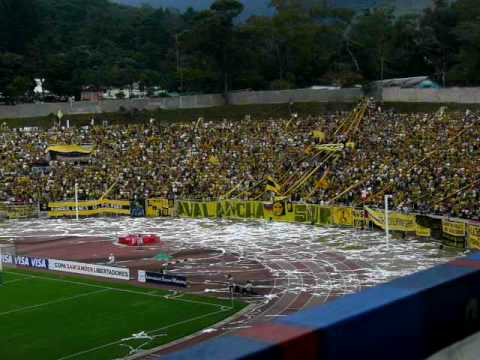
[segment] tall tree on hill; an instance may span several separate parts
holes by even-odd
[[[357,17],[356,21],[351,30],[351,37],[362,63],[364,64],[363,69],[365,77],[371,79],[378,79],[383,80],[388,72],[388,68],[391,58],[391,43],[393,32],[394,18],[393,13],[393,9],[381,8],[377,8],[367,12],[361,16]]]
[[[229,76],[232,70],[233,62],[229,56],[231,52],[234,38],[234,19],[240,15],[244,8],[243,4],[236,0],[216,0],[211,6],[210,8],[213,13],[214,21],[218,26],[216,29],[212,29],[217,33],[217,38],[216,55],[222,71],[224,88],[224,94],[227,95],[229,88]]]
[[[193,58],[192,61],[197,63],[195,72],[203,72],[206,78],[212,78],[212,74],[218,72],[219,74],[218,79],[225,95],[229,92],[229,84],[232,82],[231,75],[236,70],[235,66],[239,64],[231,56],[235,48],[236,34],[237,30],[234,24],[234,20],[243,10],[243,4],[236,0],[216,0],[211,6],[209,10],[200,12],[196,17],[192,29],[183,36],[185,45],[188,52],[197,54],[203,59],[197,59]]]
[[[422,35],[419,39],[421,54],[425,60],[433,69],[435,76],[441,80],[444,87],[447,83],[447,75],[449,70],[455,63],[455,58],[458,51],[458,42],[453,30],[457,25],[457,15],[455,11],[446,0],[434,0],[434,6],[425,10],[420,22],[420,31]]]
[[[7,87],[14,81],[15,77],[22,73],[23,67],[25,60],[23,56],[17,54],[6,52],[0,52],[0,92],[3,92],[7,93]]]
[[[480,17],[480,2],[477,0],[459,0],[451,6],[457,17],[457,26],[452,30],[458,43],[458,53],[456,59],[456,64],[452,67],[448,73],[449,80],[456,84],[470,86],[478,83],[480,76],[480,24],[478,20]]]
[[[419,42],[422,36],[418,23],[418,17],[415,15],[404,15],[395,19],[395,22],[392,29],[392,36],[390,42],[390,62],[389,64],[390,76],[397,77],[406,77],[420,75],[430,74],[431,70],[423,57],[418,55],[422,53]]]

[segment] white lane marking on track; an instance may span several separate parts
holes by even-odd
[[[308,261],[304,262],[304,264],[309,270],[311,273],[314,279],[315,283],[315,288],[318,288],[320,286],[319,279],[319,273],[315,272],[315,269],[312,268],[316,266],[317,270],[320,270],[327,275],[327,282],[330,283],[330,276],[328,272],[322,267],[321,267],[316,263],[312,261]],[[311,293],[311,296],[301,308],[300,310],[307,308],[316,295],[313,293]],[[332,286],[329,286],[329,289],[327,294],[323,302],[321,303],[325,303],[328,299],[332,290]]]
[[[301,271],[299,271],[298,267],[291,263],[291,262],[284,260],[281,261],[284,263],[284,268],[283,266],[284,271],[288,271],[289,273],[288,282],[288,286],[286,290],[285,289],[286,293],[287,293],[292,290],[290,284],[290,280],[291,276],[293,276],[293,280],[299,280],[301,281],[300,288],[304,288],[304,283],[303,276]],[[292,300],[285,306],[283,308],[278,314],[282,314],[290,309],[291,309],[291,307],[301,295],[301,291],[297,293],[296,293]],[[293,285],[299,285],[294,283]],[[291,272],[293,271],[294,273]]]
[[[84,293],[69,297],[66,297],[51,301],[39,304],[24,307],[0,313],[0,316],[3,316],[11,314],[39,308],[68,301],[92,295],[109,291],[108,289],[101,289],[103,290],[91,291],[93,292]]]
[[[118,288],[99,285],[80,282],[76,281],[38,276],[31,275],[30,278],[52,281],[56,281],[60,282],[73,284],[86,286],[88,287],[92,287],[109,290],[120,292],[147,296],[159,298],[164,298],[165,295],[155,294],[148,292],[144,292],[125,289]],[[222,305],[211,303],[192,300],[182,298],[178,298],[174,301],[179,301],[210,306],[213,306],[218,308],[222,308]],[[17,273],[11,272],[6,272],[10,274],[22,275]]]
[[[153,334],[157,332],[165,330],[169,328],[173,327],[187,323],[218,314],[232,309],[227,307],[227,309],[223,309],[210,313],[199,316],[181,321],[147,332],[150,334]],[[119,344],[124,340],[119,340],[114,342],[113,342],[99,346],[86,350],[59,358],[56,360],[64,360],[73,358],[105,348],[109,347],[113,345]]]
[[[272,304],[271,303],[270,305],[268,300],[267,304],[259,304],[259,306],[252,311],[252,313],[257,310],[261,310],[261,312],[259,313],[251,314],[253,315],[249,320],[255,319],[259,320],[260,319],[273,309],[277,301],[278,301],[284,296],[283,291],[278,283],[279,277],[274,277],[273,280],[273,285],[268,295],[273,295],[273,291],[275,290],[279,290],[278,294],[282,294],[280,298],[276,299],[278,300]],[[272,265],[276,262],[271,262],[269,265],[269,270],[271,273],[274,272]],[[264,309],[261,308],[265,305],[266,305]],[[276,272],[279,269],[275,269]],[[268,296],[267,296],[263,298],[268,298]]]

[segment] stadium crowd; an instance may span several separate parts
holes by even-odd
[[[246,199],[270,199],[273,194],[265,190],[265,178],[271,177],[284,186],[283,192],[313,168],[318,170],[290,195],[296,202],[382,205],[384,193],[393,194],[394,205],[397,210],[439,214],[480,220],[480,117],[472,112],[460,113],[443,112],[416,114],[401,114],[370,106],[357,131],[348,139],[335,131],[348,114],[338,113],[302,118],[259,120],[247,118],[242,121],[196,121],[164,125],[155,121],[145,124],[76,127],[64,128],[58,126],[47,130],[0,129],[0,201],[31,203],[73,199],[75,181],[79,184],[80,199],[98,199],[109,190],[108,197],[114,199],[132,199],[135,195],[143,197],[161,197],[204,200],[228,196]],[[48,146],[54,144],[94,144],[94,151],[86,161],[45,160]],[[317,146],[323,143],[344,143],[348,141],[355,144],[334,152],[319,152]],[[312,135],[316,129],[326,136],[320,139]]]

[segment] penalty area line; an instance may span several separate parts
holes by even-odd
[[[74,296],[61,298],[56,300],[39,304],[24,307],[0,313],[0,316],[10,315],[11,314],[25,311],[39,308],[68,301],[73,300],[92,295],[109,291],[108,289],[102,289],[104,290],[99,290],[86,293],[79,294]]]
[[[3,282],[3,285],[10,284],[21,281],[23,281],[31,279],[31,277],[24,277],[20,278],[6,281]],[[1,283],[0,285],[2,285]]]

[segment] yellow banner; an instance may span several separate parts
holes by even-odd
[[[345,148],[345,144],[341,143],[337,144],[324,144],[315,146],[316,149],[319,150],[329,152],[338,152],[344,149]]]
[[[415,232],[417,227],[415,216],[401,213],[393,212],[389,212],[388,216],[389,220],[388,222],[390,230],[394,231]],[[369,219],[376,225],[385,230],[385,215],[383,211],[374,210],[368,207],[365,207],[369,215]]]
[[[216,202],[216,215],[218,218],[239,219],[264,219],[264,206],[263,202],[259,201],[252,201],[230,200],[225,200]]]
[[[85,146],[75,145],[57,145],[53,146],[49,146],[46,151],[52,151],[66,154],[71,153],[90,154],[92,151],[92,149],[84,147]]]
[[[204,202],[182,201],[177,201],[176,204],[177,215],[180,217],[193,218],[217,218],[216,206],[216,202]]]
[[[87,201],[78,201],[79,216],[92,216],[104,214],[121,215],[130,215],[130,202],[125,200],[115,200],[101,199],[103,200]],[[48,214],[49,217],[71,217],[76,216],[76,203],[71,201],[67,202],[53,202],[48,204],[49,209]]]
[[[426,227],[421,226],[417,224],[416,231],[416,235],[420,237],[431,237],[431,229]]]
[[[147,217],[166,217],[173,216],[174,204],[173,200],[163,199],[147,199],[147,206],[146,213]]]
[[[469,224],[467,228],[468,230],[468,238],[469,248],[473,250],[480,250],[480,225]]]
[[[62,153],[76,153],[89,154],[93,151],[91,149],[78,145],[57,145],[55,146],[51,146],[47,148],[47,151],[50,151]]]
[[[294,204],[294,222],[298,222],[303,223],[315,225],[327,225],[332,224],[332,212],[333,208],[319,205],[301,204]]]
[[[348,226],[353,226],[353,208],[335,208],[317,205],[303,204],[293,204],[284,200],[279,200],[272,203],[257,201],[223,200],[214,202],[178,201],[175,203],[178,217],[195,218],[216,218],[239,219],[263,219],[268,221],[291,222],[299,222],[308,224],[323,225],[334,224]],[[149,199],[147,213],[150,216],[158,216],[149,205],[155,205]],[[157,209],[167,203],[159,201],[156,205]]]
[[[369,220],[369,219],[365,217],[365,213],[363,209],[361,210],[357,209],[353,209],[353,224],[355,228],[364,229],[362,228],[368,227],[367,221]]]
[[[205,202],[183,201],[177,201],[176,204],[177,215],[180,217],[207,218],[247,219],[263,219],[268,217],[268,207],[264,208],[264,203],[260,201],[225,200],[220,201]]]
[[[333,222],[335,225],[346,226],[352,226],[354,225],[354,221],[353,208],[345,207],[334,207],[336,208],[332,208],[332,212]]]
[[[464,237],[466,233],[466,224],[464,223],[448,221],[443,219],[442,222],[442,231],[446,234],[448,234],[457,237]]]
[[[289,202],[284,199],[278,199],[271,203],[263,203],[264,211],[264,219],[268,221],[289,222],[295,222],[294,215],[294,205],[290,202]]]

